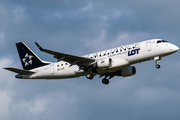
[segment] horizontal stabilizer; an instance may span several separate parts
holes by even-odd
[[[34,74],[35,72],[30,71],[26,70],[19,69],[10,67],[6,68],[3,69],[5,69],[19,74],[24,75]]]

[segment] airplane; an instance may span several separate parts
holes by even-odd
[[[136,74],[136,68],[130,65],[134,64],[139,63],[151,60],[155,60],[155,67],[159,69],[161,67],[158,63],[161,58],[167,56],[176,52],[180,49],[175,45],[165,40],[161,39],[151,39],[144,41],[127,45],[114,48],[98,52],[82,56],[77,56],[63,53],[54,51],[47,49],[42,48],[36,41],[35,43],[40,51],[53,55],[57,60],[55,63],[43,61],[23,42],[16,43],[16,45],[23,68],[24,69],[20,69],[9,67],[3,68],[12,72],[19,73],[14,77],[21,79],[59,79],[74,78],[84,76],[88,79],[92,80],[96,74],[101,77],[105,77],[102,79],[102,83],[106,85],[109,84],[109,80],[115,76],[120,76],[125,77],[132,76]]]

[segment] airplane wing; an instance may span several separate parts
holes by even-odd
[[[35,72],[30,71],[26,70],[19,69],[10,67],[6,68],[4,68],[4,69],[17,73],[24,75],[34,74]]]
[[[36,41],[35,43],[41,51],[54,55],[54,58],[57,58],[59,62],[60,60],[65,61],[71,64],[70,66],[74,65],[78,65],[80,67],[86,67],[92,63],[96,61],[93,59],[82,57],[72,55],[63,53],[50,50],[46,49],[43,49]]]

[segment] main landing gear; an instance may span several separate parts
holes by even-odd
[[[86,75],[87,79],[88,79],[92,80],[94,77],[95,76],[91,73],[89,73]]]
[[[92,68],[88,71],[90,72],[86,74],[87,79],[93,80],[92,79],[94,78],[94,74],[91,73],[99,73],[96,71],[97,70]]]
[[[102,79],[102,83],[106,85],[109,84],[109,80],[107,78],[103,78],[105,79]]]
[[[86,74],[87,79],[88,79],[92,80],[94,77],[94,76],[91,72]],[[103,80],[102,78],[102,83],[106,85],[110,84],[109,83],[109,79],[107,79],[106,76]]]
[[[158,64],[159,60],[160,60],[162,59],[158,56],[159,57],[155,57],[154,59],[156,62],[155,68],[156,67],[158,69],[160,69],[161,66]]]

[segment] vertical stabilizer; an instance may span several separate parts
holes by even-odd
[[[18,42],[20,43],[16,43],[16,45],[20,58],[23,68],[23,69],[28,70],[29,70],[40,67],[46,65],[47,65],[47,63],[43,63],[41,59],[29,48],[22,42]]]

